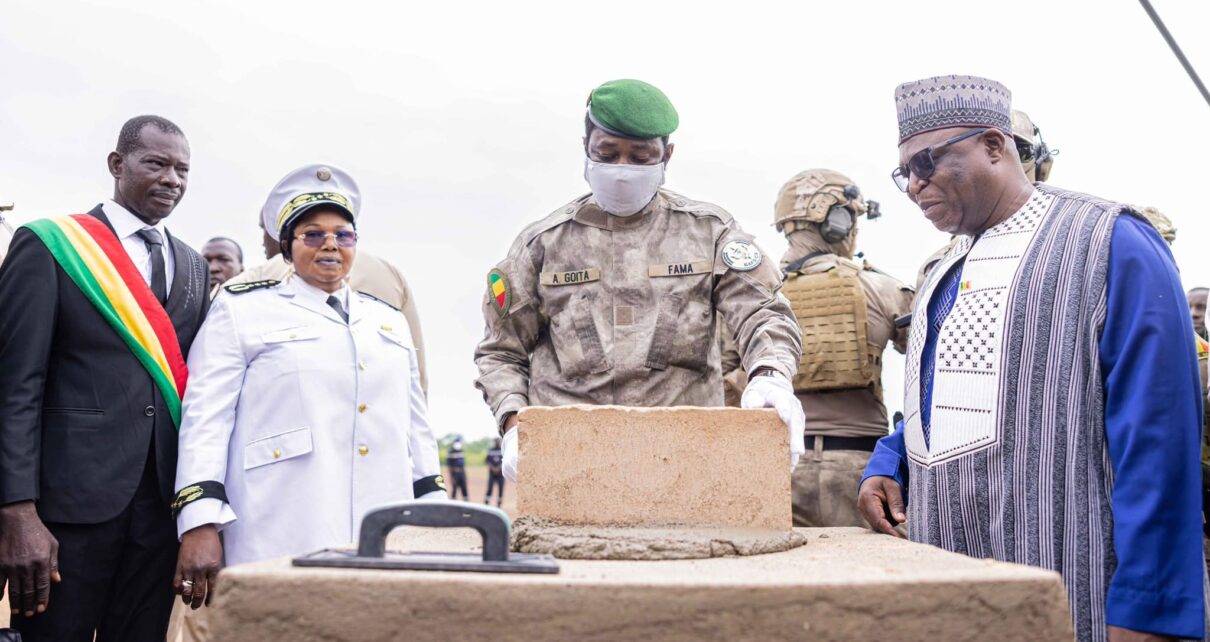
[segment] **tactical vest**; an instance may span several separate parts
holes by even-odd
[[[836,268],[822,273],[808,274],[792,273],[787,276],[782,292],[789,300],[801,329],[803,350],[798,370],[793,382],[795,392],[806,393],[819,391],[864,388],[872,386],[880,395],[881,351],[870,345],[867,336],[868,317],[866,293],[859,279],[860,269],[842,262]]]

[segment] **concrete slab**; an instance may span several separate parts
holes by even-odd
[[[669,561],[562,561],[562,574],[545,576],[294,568],[285,559],[224,569],[212,616],[214,639],[232,642],[279,640],[321,642],[447,641],[451,639],[619,641],[776,640],[841,640],[872,639],[972,641],[997,640],[1047,641],[1072,640],[1067,601],[1059,575],[1045,570],[966,557],[857,529],[795,529],[811,538],[809,545],[781,553],[756,556]],[[405,529],[391,535],[392,550],[474,550],[479,538],[472,530]]]
[[[518,514],[570,524],[594,524],[624,526],[726,526],[788,530],[792,525],[788,433],[775,411],[726,408],[629,408],[610,406],[571,406],[554,408],[530,407],[519,412],[519,453]]]

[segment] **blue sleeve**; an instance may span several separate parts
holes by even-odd
[[[1114,480],[1112,507],[1117,565],[1108,590],[1106,613],[1109,625],[1166,635],[1201,639],[1204,634],[1203,577],[1206,572],[1202,549],[1200,480],[1201,393],[1193,331],[1181,283],[1168,247],[1148,224],[1124,213],[1115,224],[1110,248],[1107,315],[1099,345],[1105,393],[1105,427]]]
[[[870,477],[875,476],[891,477],[901,486],[906,507],[908,499],[907,488],[907,471],[905,455],[905,447],[902,422],[896,422],[894,432],[878,441],[874,450],[864,470],[861,482]]]

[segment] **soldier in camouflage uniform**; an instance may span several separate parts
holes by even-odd
[[[503,432],[504,471],[511,480],[516,474],[516,412],[529,405],[608,404],[631,406],[722,406],[723,394],[718,331],[734,337],[745,369],[753,375],[743,395],[744,407],[775,407],[790,430],[792,457],[802,451],[802,412],[790,385],[802,351],[798,326],[785,298],[779,295],[781,275],[729,213],[714,204],[696,201],[660,188],[674,146],[667,139],[677,125],[677,114],[661,91],[638,80],[606,82],[591,93],[585,124],[585,177],[592,190],[524,229],[503,259],[489,274],[483,310],[487,331],[474,356],[480,375],[476,382]]]
[[[829,169],[814,169],[797,174],[782,187],[775,205],[775,224],[790,244],[780,264],[786,275],[782,292],[790,301],[803,333],[804,352],[792,384],[806,415],[805,452],[793,474],[793,513],[795,526],[865,526],[857,505],[857,492],[866,463],[879,438],[887,434],[888,420],[881,389],[882,354],[889,342],[902,354],[906,344],[906,329],[895,329],[895,319],[909,313],[914,294],[911,288],[872,267],[868,261],[853,261],[858,218],[877,206],[872,201],[867,204],[856,185],[848,177]]]

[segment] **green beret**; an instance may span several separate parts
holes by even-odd
[[[609,133],[632,138],[647,139],[667,136],[677,129],[679,121],[677,112],[665,94],[656,87],[638,80],[623,79],[606,82],[592,91],[588,103],[589,117],[596,126]]]

